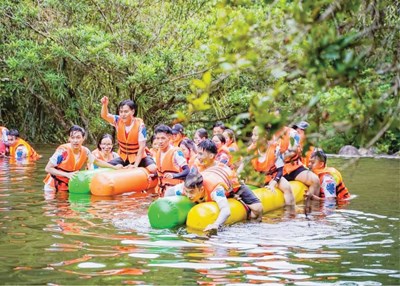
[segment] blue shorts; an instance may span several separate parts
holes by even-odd
[[[261,203],[261,202],[255,194],[251,191],[247,185],[243,184],[242,183],[236,194],[238,194],[241,200],[247,205],[251,205],[257,203]],[[236,193],[232,193],[229,197],[233,197],[235,194]]]

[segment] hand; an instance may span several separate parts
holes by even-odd
[[[124,169],[133,169],[138,168],[134,165],[128,164],[130,165],[125,166]]]
[[[71,180],[78,171],[73,172],[67,173],[66,177],[70,179]]]
[[[276,193],[275,188],[277,184],[278,183],[274,180],[271,180],[267,186],[265,187],[269,189],[274,193]]]
[[[165,173],[163,177],[166,179],[173,179],[173,174],[171,173]]]
[[[109,100],[107,96],[105,96],[101,99],[101,103],[104,105],[108,106]]]
[[[204,230],[205,234],[209,237],[213,235],[216,235],[218,231],[218,227],[220,227],[216,224],[211,224],[207,226]]]
[[[118,170],[123,168],[123,165],[121,164],[117,164],[119,165],[115,165],[114,168],[114,169]]]

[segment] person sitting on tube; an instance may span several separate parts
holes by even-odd
[[[217,218],[214,223],[208,225],[203,231],[208,232],[216,231],[223,225],[230,215],[231,213],[227,198],[225,194],[226,188],[222,184],[218,184],[215,188],[208,188],[204,185],[208,183],[206,183],[202,174],[199,173],[196,168],[192,168],[189,173],[186,177],[184,183],[177,185],[166,190],[165,196],[175,196],[173,195],[182,196],[187,196],[191,201],[195,203],[208,202],[216,202],[219,208],[219,214]]]

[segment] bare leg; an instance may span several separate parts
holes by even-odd
[[[262,219],[263,211],[263,207],[261,203],[254,203],[250,205],[247,206],[250,208],[251,212],[250,216],[252,219],[256,219],[257,221],[261,221]]]
[[[304,171],[298,174],[295,179],[296,180],[301,182],[308,186],[308,190],[306,198],[306,214],[310,212],[311,210],[311,202],[313,195],[318,196],[320,191],[320,182],[318,177],[316,174],[309,170],[304,170]]]
[[[293,192],[289,183],[284,177],[282,177],[279,182],[278,185],[279,189],[283,192],[285,200],[285,204],[287,205],[294,206],[295,204],[295,200]]]

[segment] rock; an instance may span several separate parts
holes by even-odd
[[[361,156],[371,156],[375,155],[374,149],[372,148],[366,149],[368,148],[359,148],[358,151]]]
[[[353,146],[349,145],[344,145],[339,151],[339,155],[346,155],[359,156],[360,154],[357,148]]]

